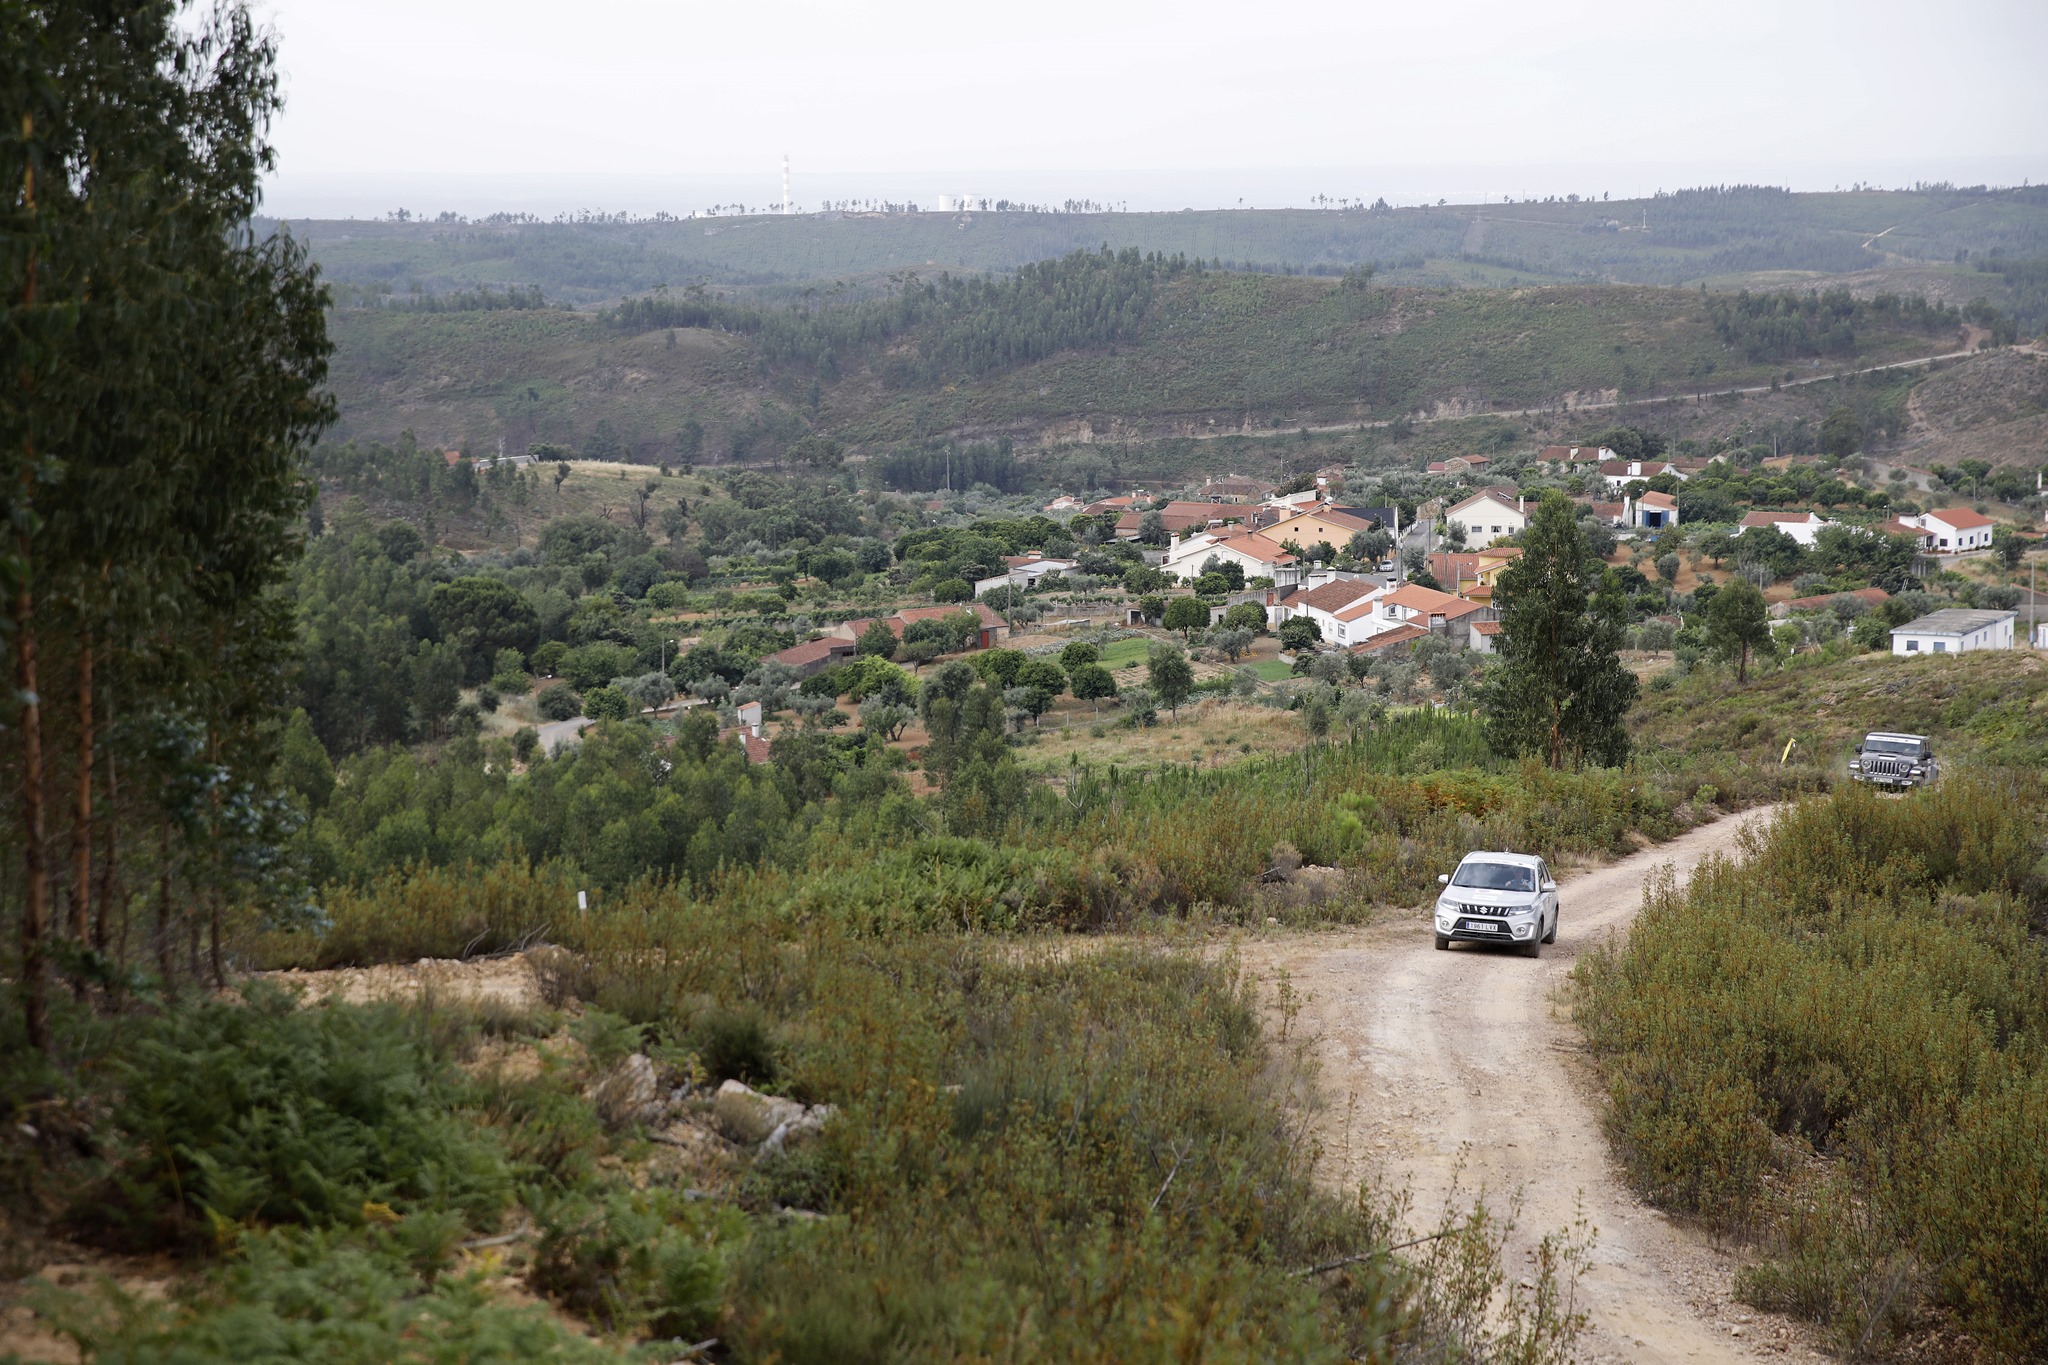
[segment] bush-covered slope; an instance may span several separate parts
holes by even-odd
[[[602,318],[544,309],[462,313],[336,312],[333,381],[343,412],[337,436],[389,439],[410,428],[424,441],[486,449],[545,441],[582,446],[607,421],[629,450],[672,452],[679,424],[695,419],[708,428],[707,454],[742,449],[772,456],[811,429],[870,446],[970,428],[1028,434],[1087,429],[1144,434],[1386,418],[1417,412],[1485,411],[1763,383],[1795,366],[1885,361],[1952,349],[1961,336],[1952,316],[1852,306],[1824,348],[1723,339],[1705,294],[1610,285],[1491,291],[1385,289],[1350,281],[1186,270],[1170,262],[1104,264],[1100,256],[1071,258],[1048,272],[1047,307],[1017,307],[1018,290],[959,291],[912,282],[897,299],[786,313],[693,307],[687,297]],[[1054,307],[1056,292],[1091,274],[1105,281]],[[911,291],[939,300],[912,308]]]

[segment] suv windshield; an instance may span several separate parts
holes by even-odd
[[[1527,892],[1536,890],[1534,870],[1524,866],[1491,862],[1467,862],[1460,866],[1452,880],[1452,885],[1489,890]]]
[[[1868,754],[1894,755],[1918,758],[1922,752],[1919,742],[1910,740],[1870,738],[1865,741],[1862,751]]]

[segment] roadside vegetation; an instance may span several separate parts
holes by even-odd
[[[2042,933],[2048,886],[2039,769],[1974,767],[1899,800],[1854,787],[1792,806],[1744,844],[1742,860],[1710,860],[1685,887],[1654,886],[1625,946],[1596,954],[1580,969],[1578,1014],[1607,1083],[1610,1133],[1633,1182],[1654,1203],[1740,1237],[1754,1248],[1737,1290],[1748,1302],[1822,1323],[1848,1355],[1875,1354],[1948,1325],[2008,1359],[2037,1359],[2048,1346],[2048,1256],[2040,1194],[2048,1184],[2048,1076],[2041,1049],[2048,1018]]]

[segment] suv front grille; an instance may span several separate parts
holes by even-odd
[[[1503,918],[1525,907],[1509,907],[1467,904],[1459,907],[1459,913],[1470,916],[1480,916],[1492,918]]]
[[[1863,759],[1862,770],[1866,775],[1889,776],[1904,776],[1909,775],[1915,760],[1899,757],[1872,756]]]

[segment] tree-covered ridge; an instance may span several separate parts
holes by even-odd
[[[1778,360],[1817,356],[1848,357],[1858,353],[1857,326],[1878,321],[1931,334],[1959,328],[1964,320],[1964,311],[1914,296],[1883,293],[1867,300],[1854,297],[1848,290],[1838,288],[1825,291],[1758,293],[1742,290],[1733,297],[1714,295],[1708,299],[1708,313],[1717,335],[1752,361]]]
[[[891,353],[883,372],[899,386],[977,375],[1043,358],[1065,349],[1097,347],[1135,339],[1159,281],[1202,268],[1181,258],[1106,249],[1027,265],[1004,277],[943,275],[935,281],[906,276],[887,298],[818,307],[764,308],[691,289],[678,299],[665,293],[624,301],[604,316],[615,329],[635,333],[674,327],[709,328],[751,336],[764,363],[812,365],[821,377],[834,378],[847,352],[887,344],[916,328],[915,354]]]
[[[692,281],[787,300],[824,281],[879,282],[891,273],[938,268],[961,273],[1006,272],[1036,261],[1102,248],[1222,262],[1228,269],[1333,275],[1368,266],[1402,284],[1521,284],[1602,281],[1668,285],[1756,270],[1859,271],[1898,262],[1934,266],[2048,252],[2048,193],[2041,188],[1923,186],[1910,190],[1807,193],[1740,185],[1688,189],[1635,200],[1605,199],[1597,186],[1510,202],[1389,208],[1331,191],[1328,208],[1108,213],[976,212],[967,231],[955,214],[778,215],[638,222],[297,222],[330,280],[367,291],[440,295],[515,284],[540,287],[550,299],[586,305]]]

